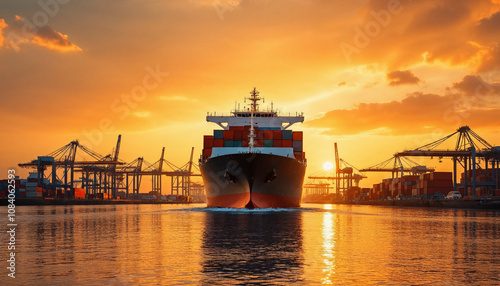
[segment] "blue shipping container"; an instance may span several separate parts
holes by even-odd
[[[285,140],[292,140],[293,136],[292,138],[292,130],[283,130],[282,133],[282,139]]]
[[[281,128],[279,127],[260,127],[259,130],[281,130]]]
[[[223,139],[223,130],[214,130],[214,139]]]

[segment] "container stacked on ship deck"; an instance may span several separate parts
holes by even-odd
[[[305,160],[305,153],[303,150],[303,131],[281,130],[280,128],[268,127],[254,127],[255,137],[254,147],[286,147],[293,148],[293,154],[297,160]],[[250,126],[230,126],[228,130],[214,130],[212,135],[204,135],[203,158],[208,159],[212,154],[213,147],[249,147]]]

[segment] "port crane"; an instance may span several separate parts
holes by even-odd
[[[361,173],[361,171],[341,158],[339,156],[337,141],[334,144],[335,157],[336,167],[335,172],[335,176],[308,176],[309,179],[316,180],[335,180],[336,194],[342,194],[343,197],[345,197],[347,191],[353,187],[358,187],[360,180],[367,177],[365,175],[359,174],[354,173],[354,169]],[[324,184],[320,184],[322,188],[325,188]],[[312,187],[310,184],[308,187]],[[343,164],[343,168],[341,167]]]
[[[106,175],[108,170],[125,163],[118,161],[117,152],[115,157],[103,156],[82,145],[77,139],[69,143],[50,153],[45,156],[38,156],[38,158],[26,163],[21,163],[17,166],[24,168],[34,168],[37,172],[38,185],[45,189],[50,190],[54,192],[58,189],[64,189],[64,194],[65,198],[69,198],[74,197],[74,188],[77,183],[81,183],[83,188],[88,180],[84,178],[80,181],[75,180],[75,173],[79,171],[87,171],[92,170],[100,173],[100,180],[98,184],[99,188],[107,190],[109,186]],[[82,152],[82,156],[90,156],[92,160],[77,160],[78,149]],[[46,178],[45,173],[46,169],[51,169],[51,173],[46,177],[51,179],[49,184],[45,185],[44,179]],[[118,143],[121,139],[121,135],[118,135]],[[63,173],[58,176],[58,171]]]
[[[56,191],[64,190],[64,198],[74,198],[74,188],[79,187],[84,188],[89,198],[99,194],[106,194],[106,197],[115,198],[120,190],[126,191],[126,197],[129,197],[129,188],[132,187],[132,198],[138,198],[140,188],[143,176],[152,176],[153,192],[161,193],[161,177],[164,175],[172,177],[172,186],[171,193],[180,191],[183,195],[190,196],[190,176],[199,176],[192,173],[192,164],[194,148],[192,148],[189,162],[180,168],[164,159],[165,149],[163,147],[160,159],[152,164],[147,163],[142,156],[127,164],[119,159],[121,143],[121,135],[118,135],[117,143],[111,154],[103,156],[82,145],[77,139],[44,156],[38,156],[38,158],[26,163],[20,163],[19,166],[25,168],[33,168],[37,170],[37,180],[40,187],[45,190],[49,190],[52,194],[47,196],[56,196]],[[77,173],[81,173],[80,179],[74,178]],[[51,172],[47,177],[44,173],[49,169]],[[165,166],[169,166],[171,170],[164,170]],[[91,157],[88,161],[83,157]],[[46,178],[50,179],[47,185]],[[81,157],[84,159],[76,159]]]
[[[426,166],[422,166],[410,159],[406,157],[402,156],[394,156],[386,160],[373,166],[359,170],[362,172],[391,172],[393,180],[399,173],[402,177],[406,173],[410,173],[416,175],[434,171],[434,168],[427,168]],[[391,161],[392,163],[392,168],[391,165]]]
[[[492,192],[496,189],[500,189],[500,146],[494,147],[467,126],[462,126],[453,133],[435,141],[412,150],[406,150],[395,154],[395,157],[407,156],[430,157],[430,158],[437,157],[441,159],[447,157],[453,159],[453,182],[455,191],[459,188],[463,188],[466,197],[469,193],[469,188],[472,190],[470,195],[475,196],[477,187],[484,187]],[[443,144],[454,137],[457,137],[454,149],[439,149]],[[464,179],[463,183],[457,183],[457,168],[458,164],[462,167],[464,172]],[[477,181],[478,173],[486,177],[484,181]],[[481,166],[481,161],[484,161],[484,166]]]

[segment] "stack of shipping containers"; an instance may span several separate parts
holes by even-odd
[[[282,147],[293,148],[294,155],[296,159],[301,160],[305,159],[305,154],[303,150],[303,135],[302,131],[282,130],[278,128],[262,128],[254,127],[255,138],[254,139],[254,147],[275,147],[280,148]],[[213,147],[248,147],[249,145],[250,126],[232,126],[227,130],[214,130],[213,135],[204,135],[203,158],[206,159],[211,156]]]

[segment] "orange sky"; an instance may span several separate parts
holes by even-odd
[[[166,158],[177,166],[187,163],[191,146],[195,147],[195,159],[200,155],[203,135],[217,127],[204,121],[207,111],[227,112],[255,86],[267,100],[284,112],[304,111],[307,122],[294,128],[305,131],[304,146],[308,161],[308,174],[318,173],[326,160],[333,161],[333,142],[338,142],[341,157],[359,168],[368,167],[391,157],[395,152],[420,146],[453,132],[461,125],[468,125],[493,145],[500,145],[500,1],[493,0],[398,1],[394,0],[352,1],[261,0],[77,1],[50,0],[42,1],[4,1],[0,2],[0,86],[2,103],[0,107],[0,137],[0,177],[6,177],[7,169],[50,152],[76,139],[104,156],[112,151],[118,134],[122,134],[122,160],[129,162],[140,156],[152,163],[158,159],[162,147],[166,146]],[[362,186],[370,186],[389,174],[369,174]],[[447,163],[423,160],[423,164],[447,171]],[[22,177],[28,171],[18,169]]]

